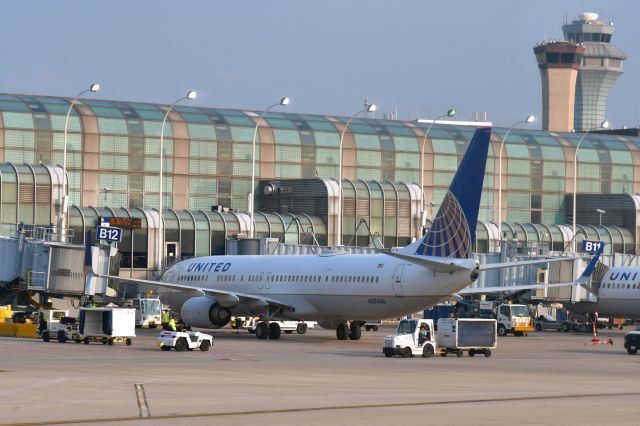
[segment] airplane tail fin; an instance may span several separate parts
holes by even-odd
[[[475,241],[475,235],[491,132],[491,128],[481,128],[476,130],[466,151],[450,186],[431,227],[422,240],[413,255],[460,258],[469,258],[472,254],[472,248]]]
[[[605,244],[603,242],[599,247],[583,272],[577,280],[577,282],[583,284],[588,283],[595,269],[600,256],[603,253]]]

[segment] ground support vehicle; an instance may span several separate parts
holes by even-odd
[[[515,304],[502,304],[498,306],[496,318],[497,322],[497,332],[499,336],[505,336],[510,333],[516,336],[522,336],[526,333],[534,329],[529,307],[525,305]]]
[[[460,319],[440,318],[438,322],[438,334],[434,333],[434,324],[432,319],[409,319],[401,320],[395,335],[385,336],[383,346],[383,352],[386,357],[397,355],[404,357],[420,356],[428,358],[436,354],[443,356],[453,352],[460,358],[466,350],[471,357],[478,353],[482,353],[487,357],[491,356],[491,349],[496,348],[496,321],[487,319]]]
[[[313,328],[316,323],[315,322],[295,321],[269,321],[269,328],[273,328],[272,324],[279,324],[280,330],[286,334],[292,334],[294,331],[299,334],[305,334],[309,328]],[[263,321],[258,317],[249,317],[243,321],[241,327],[247,329],[250,334],[255,334],[259,323]],[[236,319],[236,324],[238,324],[238,319]]]
[[[465,350],[472,357],[478,354],[482,354],[489,358],[492,354],[491,349],[495,349],[497,342],[497,321],[493,319],[463,318],[458,319],[452,318],[440,318],[437,323],[437,341],[441,356],[445,356],[449,353],[454,353],[459,357],[463,356]]]
[[[68,340],[72,340],[79,344],[81,340],[78,328],[78,324],[76,319],[68,316],[68,310],[41,310],[38,314],[38,334],[44,342],[49,342],[52,338],[63,344]]]
[[[124,306],[127,307],[133,307],[136,313],[135,320],[136,327],[143,328],[156,328],[162,323],[162,305],[160,299],[156,298],[136,298],[131,300],[130,306]]]
[[[367,320],[363,326],[366,331],[378,331],[381,324],[381,320],[369,320],[368,322]]]
[[[627,351],[629,355],[635,355],[640,349],[640,326],[634,331],[632,331],[625,334],[624,346]]]
[[[160,333],[157,339],[157,344],[160,349],[164,351],[170,351],[173,347],[178,353],[186,350],[191,351],[198,348],[202,351],[208,351],[213,345],[213,338],[211,335],[199,332],[188,331],[171,331],[165,330]]]
[[[80,337],[85,344],[93,342],[100,342],[103,344],[113,345],[115,343],[124,343],[128,346],[132,344],[132,338],[135,337],[135,309],[102,307],[98,308],[80,308],[79,332]]]
[[[567,321],[559,321],[547,315],[540,315],[535,322],[535,330],[538,331],[549,330],[553,330],[565,332],[569,332],[571,329],[570,323]]]

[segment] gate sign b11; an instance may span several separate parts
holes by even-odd
[[[122,234],[122,229],[115,227],[108,227],[99,226],[97,229],[97,240],[104,240],[112,242],[121,242]]]
[[[602,246],[604,243],[600,241],[588,240],[583,240],[582,242],[582,246],[581,251],[586,253],[593,254],[597,252]]]

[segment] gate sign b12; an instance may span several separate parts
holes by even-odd
[[[582,242],[582,246],[581,251],[586,253],[593,254],[597,252],[602,246],[604,243],[601,241],[587,240],[583,240]]]
[[[122,234],[122,229],[115,227],[108,227],[99,226],[97,229],[97,240],[104,240],[112,242],[121,242]]]

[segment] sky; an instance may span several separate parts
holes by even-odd
[[[495,125],[507,127],[530,114],[541,116],[541,87],[539,73],[532,49],[539,40],[562,39],[561,24],[582,12],[596,12],[617,27],[611,42],[627,54],[623,74],[612,88],[607,105],[607,118],[613,127],[640,126],[638,102],[640,75],[640,26],[633,20],[640,15],[640,2],[633,0],[538,0],[534,1],[492,0],[433,1],[429,0],[282,0],[260,1],[236,0],[220,1],[116,0],[102,1],[70,0],[11,0],[3,3],[2,48],[0,56],[0,92],[73,97],[94,82],[101,83],[101,91],[95,96],[102,99],[170,103],[192,89],[198,91],[197,106],[262,110],[285,96],[292,97],[289,112],[350,116],[361,109],[364,96],[378,107],[377,117],[396,112],[399,119],[432,118],[455,106],[459,119],[470,119],[473,112],[484,111]]]

